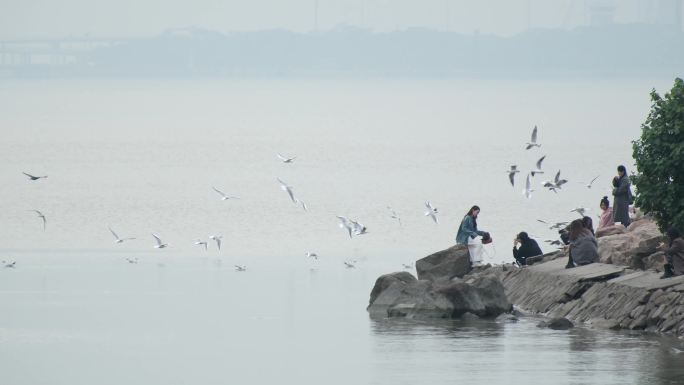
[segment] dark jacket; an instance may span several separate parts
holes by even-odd
[[[520,248],[513,247],[513,254],[515,259],[522,265],[526,265],[526,260],[528,257],[532,257],[544,254],[543,253],[538,244],[534,239],[529,239],[523,243],[522,242]]]
[[[675,275],[684,275],[684,239],[680,238],[673,239],[672,245],[664,252],[669,262],[673,267]]]
[[[613,216],[614,222],[619,222],[626,227],[630,224],[629,211],[629,207],[632,196],[629,179],[625,173],[621,178],[617,179],[617,183],[614,183],[613,195],[614,197]]]

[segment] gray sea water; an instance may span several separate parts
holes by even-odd
[[[574,219],[573,207],[585,206],[593,217],[618,164],[632,165],[630,141],[637,138],[649,108],[650,89],[667,90],[671,79],[595,81],[409,80],[1,80],[0,99],[0,259],[17,261],[16,269],[0,268],[0,369],[3,384],[155,384],[284,383],[377,384],[455,383],[664,384],[684,382],[682,341],[663,337],[577,328],[568,332],[536,329],[536,318],[515,323],[370,320],[364,308],[376,277],[451,245],[461,218],[473,203],[482,206],[479,227],[492,233],[495,241],[487,250],[489,263],[509,261],[513,234],[524,229],[543,241],[556,235],[539,222]],[[513,163],[526,173],[543,154],[545,174],[535,178],[535,192],[529,201],[521,195],[523,174],[512,188],[504,171]],[[347,215],[367,225],[369,234],[351,239],[337,225],[336,215]],[[558,194],[541,189],[540,182],[559,171],[570,181]],[[286,180],[310,209],[306,212],[290,202],[275,178]],[[198,248],[192,241],[213,234],[224,235],[222,250]],[[538,125],[541,149],[523,150],[533,125]],[[439,209],[439,225],[423,215],[423,203],[428,200]],[[138,239],[116,245],[107,227]],[[171,245],[163,250],[153,249],[152,231]],[[212,186],[242,199],[222,202]],[[278,162],[276,152],[298,157],[292,165]],[[31,183],[21,171],[50,177]],[[402,217],[401,224],[388,217],[388,204]],[[47,216],[47,230],[32,211],[36,208]],[[601,175],[590,190],[581,184]],[[356,260],[356,269],[344,268],[345,260]],[[308,251],[321,255],[318,261],[305,258]],[[247,272],[235,272],[234,264],[247,265]]]

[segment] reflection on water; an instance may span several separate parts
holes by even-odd
[[[558,331],[536,328],[536,318],[524,318],[516,323],[501,323],[491,320],[463,321],[459,320],[415,321],[396,319],[372,320],[371,330],[374,338],[375,357],[383,357],[378,366],[390,371],[399,361],[408,366],[396,373],[400,383],[419,383],[426,380],[432,383],[501,383],[512,384],[543,383],[566,384],[676,384],[684,382],[684,356],[672,348],[682,344],[671,338],[638,333],[605,331],[578,327],[567,331]]]

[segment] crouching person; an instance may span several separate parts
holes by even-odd
[[[680,233],[676,228],[672,228],[667,231],[668,243],[667,247],[664,244],[662,248],[666,257],[667,262],[664,266],[664,274],[660,278],[667,278],[684,274],[684,238],[683,240]]]
[[[534,239],[530,238],[528,234],[524,232],[520,232],[514,240],[513,251],[513,255],[518,265],[522,266],[527,265],[526,258],[538,256],[543,254],[538,244]]]

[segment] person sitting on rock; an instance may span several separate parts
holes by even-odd
[[[538,244],[534,239],[530,238],[528,234],[524,232],[520,232],[514,240],[513,253],[515,259],[518,265],[522,266],[527,265],[526,259],[530,257],[538,256],[543,254]],[[518,249],[518,244],[521,246]]]
[[[666,246],[661,244],[661,248],[664,249],[664,253],[666,257],[667,262],[664,266],[664,275],[660,278],[667,278],[684,274],[684,238],[683,240],[680,233],[676,228],[671,228],[666,234],[670,243]]]
[[[600,207],[602,211],[597,229],[598,230],[606,227],[613,226],[615,223],[613,219],[613,210],[610,206],[610,202],[607,196],[604,196],[600,202]]]
[[[482,255],[484,251],[480,242],[476,242],[475,239],[478,235],[488,239],[489,235],[487,232],[478,230],[477,225],[477,218],[481,209],[475,204],[464,217],[460,225],[455,239],[457,244],[466,245],[468,246],[471,262],[473,266],[480,266],[482,263]]]
[[[587,229],[582,219],[577,219],[570,223],[568,232],[570,244],[569,249],[569,261],[565,268],[570,268],[590,264],[599,261],[598,247],[596,239],[592,233]]]

